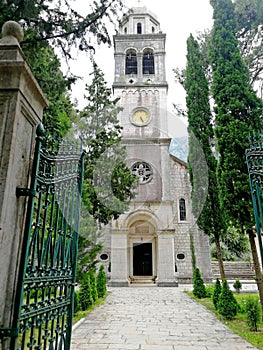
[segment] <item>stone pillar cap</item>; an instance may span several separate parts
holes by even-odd
[[[19,45],[19,43],[23,40],[24,34],[23,30],[20,24],[14,21],[8,21],[6,22],[5,22],[2,28],[2,38],[0,41],[0,45]]]

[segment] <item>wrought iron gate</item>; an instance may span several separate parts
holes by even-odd
[[[83,170],[83,154],[80,142],[65,140],[60,141],[45,134],[38,128],[32,178],[31,189],[17,189],[17,196],[28,195],[28,210],[25,231],[25,240],[23,249],[20,282],[20,291],[17,300],[17,318],[19,322],[19,335],[13,348],[20,349],[34,349],[53,350],[70,349],[70,344],[73,312],[74,290],[76,272],[79,219]]]
[[[263,200],[263,137],[261,133],[255,133],[250,135],[249,147],[246,151],[246,160],[248,169],[250,185],[254,214],[256,226],[256,230],[258,239],[261,258],[261,263],[263,267],[263,248],[262,244],[263,222],[263,206],[262,208]]]

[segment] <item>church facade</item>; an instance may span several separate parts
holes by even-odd
[[[168,135],[167,96],[168,88],[165,69],[165,45],[166,35],[161,32],[160,25],[155,15],[144,7],[134,7],[120,22],[119,31],[114,37],[115,76],[113,85],[114,97],[120,97],[120,105],[123,109],[119,116],[120,123],[123,127],[122,138],[127,151],[127,163],[131,170],[139,179],[139,183],[136,196],[130,203],[128,211],[123,214],[108,228],[109,232],[105,235],[104,250],[100,257],[108,272],[109,284],[113,286],[126,286],[137,282],[154,283],[158,286],[176,286],[180,283],[188,283],[192,281],[193,271],[192,257],[195,253],[196,264],[200,269],[204,279],[209,282],[212,277],[208,237],[199,230],[191,211],[191,187],[188,174],[187,163],[168,153],[171,139]]]

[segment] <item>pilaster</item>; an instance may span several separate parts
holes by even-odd
[[[108,284],[113,287],[125,287],[129,286],[129,282],[127,278],[128,272],[128,229],[118,229],[114,230],[111,230],[111,278]]]
[[[177,283],[175,274],[174,241],[174,230],[167,230],[163,231],[158,231],[158,260],[157,265],[158,277],[156,281],[157,282],[157,286],[162,287],[174,287],[178,286],[178,281]]]

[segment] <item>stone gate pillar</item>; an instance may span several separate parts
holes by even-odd
[[[11,21],[4,24],[2,31],[2,38],[0,42],[0,160],[1,164],[0,169],[0,334],[0,350],[10,349],[10,336],[17,333],[17,321],[14,317],[15,296],[18,279],[20,255],[23,239],[23,235],[27,198],[16,196],[16,187],[29,188],[30,174],[34,149],[36,130],[42,119],[43,108],[47,106],[47,102],[41,90],[33,76],[25,60],[19,44],[23,38],[22,29],[18,23]]]

